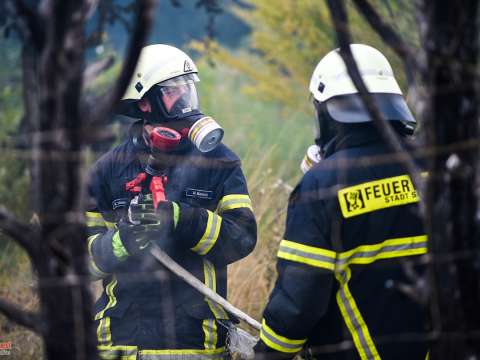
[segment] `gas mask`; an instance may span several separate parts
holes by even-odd
[[[198,79],[197,75],[193,73],[176,77],[162,82],[153,86],[145,95],[151,106],[151,111],[142,114],[147,124],[154,126],[158,124],[162,124],[163,128],[168,128],[177,134],[180,138],[175,147],[171,141],[167,147],[162,145],[162,151],[170,152],[176,149],[183,150],[190,141],[200,152],[209,152],[216,148],[223,138],[224,131],[214,119],[208,116],[204,116],[199,109],[199,103],[195,83]],[[164,133],[164,130],[160,130],[155,133]],[[156,143],[151,141],[152,147]],[[171,122],[172,128],[168,127]]]

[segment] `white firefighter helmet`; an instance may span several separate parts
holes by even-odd
[[[155,44],[144,47],[141,52],[137,65],[130,83],[122,100],[138,100],[142,98],[145,93],[155,85],[180,76],[192,74],[188,77],[198,82],[198,71],[196,65],[188,55],[179,49],[175,47],[163,44]]]
[[[313,73],[310,82],[309,89],[314,99],[320,103],[325,103],[329,114],[335,121],[346,123],[357,123],[371,121],[369,116],[348,73],[346,65],[341,57],[338,49],[330,52],[320,60]],[[362,78],[367,88],[374,98],[380,111],[387,120],[400,121],[414,124],[415,120],[404,99],[400,88],[394,76],[392,68],[385,56],[378,50],[370,46],[362,44],[351,44],[350,48],[359,69]]]

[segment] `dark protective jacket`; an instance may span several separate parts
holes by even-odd
[[[95,316],[99,346],[102,356],[109,358],[119,356],[135,358],[137,352],[149,359],[166,359],[170,356],[183,356],[187,358],[221,358],[226,334],[215,320],[229,318],[225,311],[171,273],[146,252],[120,261],[114,254],[112,239],[118,221],[125,216],[131,196],[125,189],[125,183],[135,178],[144,168],[146,155],[141,146],[135,146],[136,138],[132,137],[110,151],[98,160],[91,173],[89,191],[95,205],[87,213],[87,224],[89,231],[88,246],[91,257],[90,265],[93,275],[103,278],[103,293],[96,303]],[[165,188],[167,200],[178,202],[180,209],[178,222],[172,236],[167,239],[152,239],[174,259],[214,291],[225,297],[227,293],[227,265],[249,254],[254,248],[256,241],[256,223],[252,210],[246,182],[237,156],[222,144],[211,152],[204,155],[192,147],[181,154],[172,166],[167,167],[163,173],[169,178]],[[143,191],[148,191],[148,183]]]
[[[427,240],[418,212],[418,196],[410,178],[403,169],[391,156],[388,149],[374,129],[366,126],[334,141],[328,149],[325,158],[305,175],[293,192],[289,200],[286,230],[278,251],[278,278],[264,313],[260,342],[256,350],[268,352],[270,358],[290,358],[303,348],[309,348],[317,359],[426,359],[427,343],[417,340],[427,329],[426,312],[422,306],[399,288],[411,284],[415,273],[421,274],[423,270],[419,262],[421,255],[427,253]],[[328,346],[344,342],[342,347]]]

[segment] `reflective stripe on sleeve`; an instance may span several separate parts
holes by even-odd
[[[335,267],[336,253],[333,251],[306,245],[286,240],[282,240],[277,255],[279,258],[292,261],[306,264],[315,267],[317,267],[333,271]]]
[[[106,227],[105,222],[101,213],[95,212],[87,212],[85,213],[86,225],[88,227],[95,227],[99,226],[102,227]]]
[[[243,194],[231,194],[223,197],[219,202],[217,208],[217,212],[220,214],[225,211],[240,208],[248,208],[253,211],[251,200],[249,195]]]
[[[216,214],[208,210],[206,210],[208,214],[207,224],[203,235],[199,242],[195,246],[190,249],[201,255],[207,254],[215,244],[217,240],[219,235],[222,222],[222,218]]]
[[[109,274],[104,272],[98,267],[93,258],[92,249],[93,244],[96,239],[100,236],[100,234],[96,234],[91,236],[86,240],[88,241],[87,246],[90,257],[88,264],[89,271],[92,276],[100,279],[105,277],[109,275]]]
[[[262,327],[260,333],[260,338],[265,344],[271,348],[281,352],[290,353],[295,353],[300,351],[305,343],[306,343],[307,339],[296,340],[287,338],[278,334],[267,325],[267,324],[264,318],[262,321]]]

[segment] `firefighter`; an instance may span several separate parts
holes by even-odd
[[[418,195],[410,177],[391,151],[372,122],[349,76],[337,49],[329,53],[319,62],[312,75],[309,89],[313,98],[317,124],[316,143],[320,149],[321,160],[307,172],[290,196],[284,237],[280,244],[277,264],[278,278],[264,311],[260,339],[255,349],[259,358],[291,358],[303,350],[319,359],[425,359],[428,350],[426,343],[414,338],[427,329],[426,312],[421,301],[407,294],[417,282],[416,276],[422,273],[421,256],[427,252],[427,239],[418,211]],[[361,44],[352,44],[351,48],[363,79],[381,113],[398,135],[406,149],[415,121],[403,97],[388,60],[377,49]],[[403,265],[412,269],[406,276]]]
[[[132,125],[128,138],[103,156],[94,164],[90,179],[89,192],[92,199],[92,206],[87,213],[88,243],[91,273],[102,280],[103,292],[95,305],[95,317],[100,355],[104,359],[223,359],[226,355],[225,345],[226,331],[224,327],[229,318],[224,309],[209,300],[157,263],[147,250],[153,242],[210,288],[225,297],[227,292],[227,265],[244,257],[252,251],[256,242],[256,224],[246,183],[238,157],[221,142],[223,131],[213,118],[201,114],[195,83],[199,81],[197,68],[189,56],[177,48],[161,44],[146,46],[142,51],[132,80],[118,109],[120,113],[141,119]],[[166,180],[165,188],[166,198],[155,210],[149,188],[153,175]],[[151,133],[166,135],[166,142],[159,145]]]

